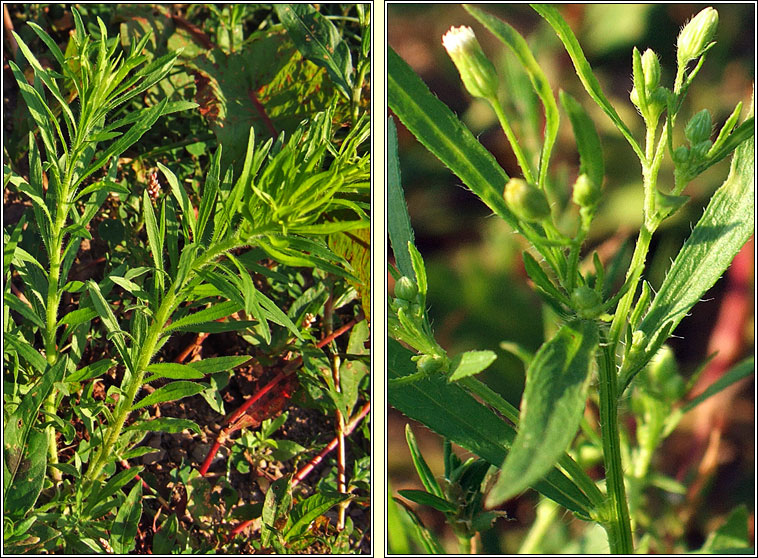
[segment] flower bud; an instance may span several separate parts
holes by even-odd
[[[457,28],[453,27],[443,36],[442,42],[444,46],[459,72],[464,85],[472,96],[487,99],[493,99],[497,98],[498,79],[495,67],[485,55],[472,29],[466,25]]]
[[[631,101],[634,105],[635,106],[639,108],[640,105],[639,94],[636,88],[637,87],[633,87],[630,93],[630,99]]]
[[[443,359],[438,356],[434,355],[425,354],[418,359],[416,363],[418,371],[425,374],[430,374],[437,371],[442,367],[443,363]]]
[[[550,217],[550,208],[544,192],[520,178],[512,178],[507,183],[504,190],[504,195],[505,201],[510,210],[520,219],[527,222],[538,222]]]
[[[600,313],[602,300],[600,294],[587,286],[578,286],[571,294],[571,301],[580,316],[588,319],[596,317]]]
[[[601,195],[601,188],[591,180],[587,174],[583,173],[577,177],[573,187],[573,200],[579,207],[591,207],[596,205]]]
[[[418,287],[408,276],[402,276],[395,284],[395,290],[394,288],[395,297],[407,301],[414,301],[418,293]]]
[[[683,395],[685,384],[679,372],[675,357],[671,348],[667,345],[663,345],[651,360],[647,367],[646,373],[652,389],[660,394],[668,401],[674,401],[678,399]]]
[[[718,23],[718,13],[713,7],[708,7],[700,12],[686,24],[680,33],[677,42],[677,59],[679,66],[684,66],[687,62],[700,56],[712,40],[715,34]]]
[[[648,97],[648,118],[657,122],[657,119],[666,107],[668,102],[669,91],[664,87],[656,87]]]
[[[704,109],[692,117],[687,124],[685,128],[685,135],[692,146],[709,139],[712,131],[712,121],[710,113],[708,109]]]
[[[712,142],[707,139],[692,146],[691,151],[691,156],[693,163],[698,162],[705,158],[707,154],[712,146]]]
[[[689,147],[682,145],[677,148],[673,153],[672,157],[675,163],[679,165],[685,164],[689,158]]]
[[[644,79],[646,89],[650,92],[654,90],[660,83],[661,71],[659,60],[655,52],[648,48],[643,54],[641,60]]]

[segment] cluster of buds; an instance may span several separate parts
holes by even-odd
[[[656,123],[667,104],[670,92],[664,87],[660,86],[661,72],[660,62],[656,53],[648,48],[641,56],[635,46],[633,50],[633,62],[634,86],[630,94],[630,100],[639,110],[649,126]]]

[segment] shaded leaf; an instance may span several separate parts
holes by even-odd
[[[494,507],[516,495],[547,474],[572,442],[580,423],[586,403],[591,369],[599,338],[597,328],[593,322],[577,321],[563,326],[553,338],[544,343],[533,359],[526,373],[526,383],[522,399],[518,433],[502,466],[498,480],[487,497],[487,506]]]

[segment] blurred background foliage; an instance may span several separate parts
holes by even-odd
[[[524,378],[524,364],[498,346],[503,341],[517,342],[532,352],[551,334],[556,320],[548,315],[527,283],[521,257],[527,243],[491,213],[460,181],[415,139],[396,118],[402,181],[418,246],[425,259],[430,281],[427,301],[438,342],[453,355],[469,349],[495,349],[499,359],[480,377],[514,404],[519,405]],[[538,154],[542,133],[543,114],[528,80],[512,54],[458,4],[417,4],[388,4],[387,13],[388,44],[419,74],[430,89],[464,121],[510,176],[519,176],[517,163],[490,107],[466,94],[454,66],[441,44],[441,37],[451,26],[470,25],[501,77],[500,96],[518,138],[530,153]],[[601,136],[606,164],[605,194],[584,249],[587,255],[596,249],[605,264],[619,255],[622,275],[628,265],[642,214],[641,170],[638,159],[610,121],[586,94],[560,41],[546,23],[526,4],[476,6],[512,24],[527,40],[556,93],[560,87],[573,95],[589,111]],[[662,68],[662,84],[671,87],[676,67],[676,37],[682,25],[707,4],[589,4],[560,6],[561,13],[573,29],[606,95],[640,142],[644,136],[644,123],[629,100],[633,46],[658,52]],[[711,111],[717,130],[740,100],[744,105],[742,119],[752,103],[755,45],[754,4],[720,4],[717,41],[689,93],[674,138],[674,146],[684,143],[683,126],[689,117],[705,107]],[[723,513],[742,501],[753,509],[753,386],[745,386],[733,410],[733,445],[723,446],[722,466],[728,468],[726,483],[711,485],[707,502]],[[714,191],[727,176],[729,163],[725,160],[694,180],[683,193],[692,197],[683,211],[665,222],[654,237],[645,277],[655,290],[661,285],[667,269]],[[677,330],[671,343],[684,376],[690,376],[706,357],[725,284],[723,277],[706,296],[716,302],[698,304]],[[578,155],[566,114],[561,111],[561,127],[550,165],[551,181],[567,233],[573,230],[577,212],[570,202],[571,186],[578,172]],[[504,508],[514,520],[502,522],[486,536],[484,552],[514,552],[535,514],[536,493],[530,491]],[[389,417],[388,464],[392,490],[418,488],[402,430],[407,419],[392,410]],[[415,427],[421,449],[436,474],[441,474],[441,441],[427,430]],[[676,460],[687,447],[688,425],[686,421],[658,454],[661,462]],[[687,546],[697,548],[712,525],[699,524],[697,516],[683,528]],[[753,310],[746,323],[739,324],[741,357],[753,353]],[[565,516],[566,532],[555,541],[558,553],[573,528],[583,529],[585,524]],[[434,529],[445,524],[441,514],[417,509],[426,525]],[[670,158],[661,169],[659,184],[664,191],[674,183]],[[753,273],[749,273],[750,289],[753,293]],[[753,302],[748,294],[746,302],[752,310]],[[677,470],[676,461],[667,468]]]

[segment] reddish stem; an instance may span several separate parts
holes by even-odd
[[[292,488],[298,484],[337,446],[339,437],[337,436],[316,456],[304,467],[294,475],[292,483]],[[370,410],[370,402],[367,402],[355,416],[346,424],[344,435],[349,436],[354,430],[363,418],[367,415]],[[252,524],[254,520],[246,520],[232,529],[227,540],[231,539]]]

